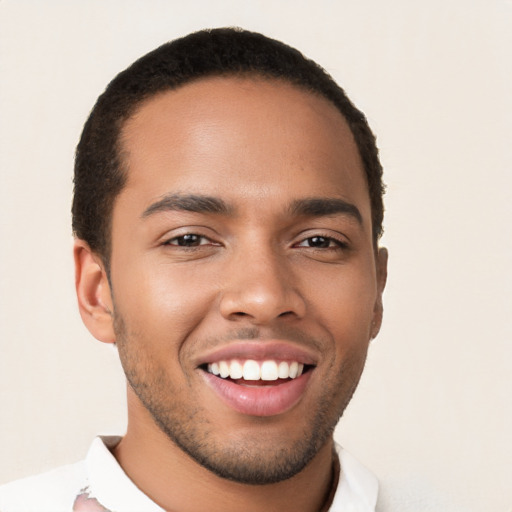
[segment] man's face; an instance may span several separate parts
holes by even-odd
[[[351,396],[363,370],[369,339],[378,331],[381,310],[378,265],[372,238],[370,202],[361,161],[348,126],[336,109],[326,100],[285,83],[251,78],[210,78],[158,95],[147,101],[125,125],[121,144],[129,180],[117,200],[113,211],[111,277],[116,334],[121,360],[131,387],[131,407],[149,411],[159,428],[196,461],[221,476],[248,483],[267,483],[288,478],[302,469],[328,440]]]

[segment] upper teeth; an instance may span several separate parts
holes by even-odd
[[[298,377],[303,373],[304,365],[295,361],[290,362],[270,360],[261,361],[251,360],[240,361],[238,360],[223,361],[211,363],[207,365],[208,372],[223,378],[240,379],[255,381],[258,380],[271,381],[279,379],[277,378],[285,379],[289,378],[293,379]]]

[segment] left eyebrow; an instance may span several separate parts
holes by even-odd
[[[291,213],[295,215],[303,215],[315,217],[327,216],[341,214],[354,218],[359,224],[363,224],[362,216],[358,208],[353,204],[339,198],[304,198],[292,202],[290,209]]]
[[[165,196],[145,209],[141,216],[142,218],[146,218],[158,212],[173,211],[185,211],[199,213],[229,214],[232,210],[222,199],[210,196],[191,194],[173,194]]]

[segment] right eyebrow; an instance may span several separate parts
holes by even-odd
[[[141,217],[146,218],[158,212],[173,211],[185,211],[198,213],[229,214],[232,210],[222,199],[211,196],[192,194],[171,194],[165,196],[152,204],[144,210]]]

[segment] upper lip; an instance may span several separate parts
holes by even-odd
[[[263,361],[264,360],[295,361],[307,365],[316,365],[318,359],[312,351],[307,348],[298,345],[292,342],[277,340],[246,340],[242,341],[234,341],[226,345],[219,347],[201,355],[196,362],[198,367],[208,363],[219,362],[217,361],[238,359],[245,360],[250,359]]]

